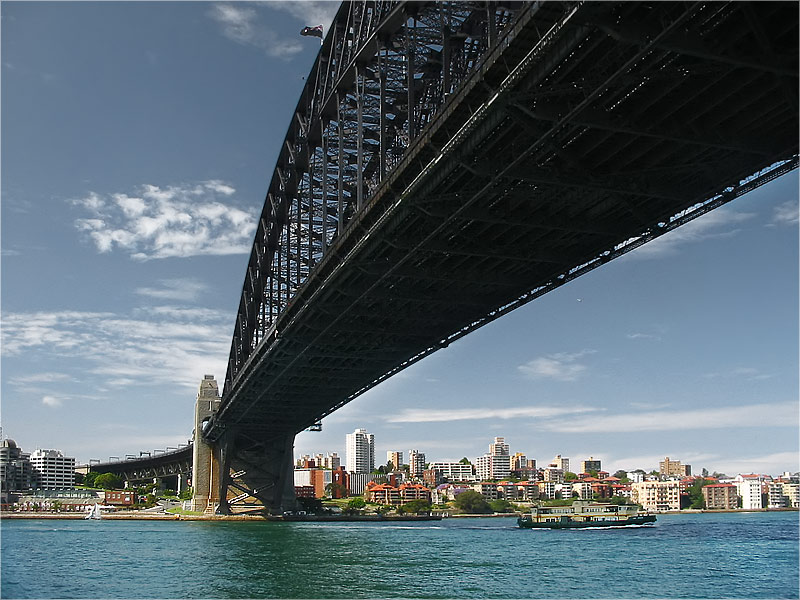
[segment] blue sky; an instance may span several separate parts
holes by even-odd
[[[38,447],[61,449],[80,461],[175,446],[191,437],[194,396],[204,373],[223,378],[240,290],[255,224],[290,115],[319,46],[315,39],[298,36],[300,27],[328,22],[337,4],[312,2],[224,3],[2,3],[2,431],[29,452]],[[779,473],[798,469],[798,179],[795,171],[533,302],[413,366],[325,419],[323,432],[299,434],[295,453],[344,452],[345,434],[360,426],[375,434],[379,461],[387,450],[419,449],[432,461],[483,455],[494,436],[504,436],[512,449],[546,464],[558,453],[577,463],[593,455],[608,469],[654,468],[665,455],[711,471]]]

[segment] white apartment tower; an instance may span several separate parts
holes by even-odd
[[[569,458],[562,457],[560,454],[554,458],[553,463],[557,467],[555,468],[561,469],[565,473],[570,470],[569,465]]]
[[[481,457],[478,457],[476,461],[476,474],[480,480],[492,480],[505,479],[510,476],[511,466],[511,458],[509,454],[509,446],[505,441],[503,437],[496,437],[490,445],[489,453]]]
[[[425,469],[425,454],[421,453],[417,450],[409,450],[409,474],[413,477],[422,477]]]
[[[75,478],[75,458],[65,457],[60,450],[46,450],[38,449],[30,455],[30,461],[34,482],[34,486],[43,489],[65,489],[74,488]]]
[[[351,434],[346,434],[346,470],[355,473],[370,473],[375,469],[374,439],[374,435],[368,433],[364,428],[358,428]]]

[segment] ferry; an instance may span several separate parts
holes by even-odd
[[[613,527],[651,524],[657,520],[655,515],[644,513],[639,513],[639,505],[618,505],[577,500],[570,506],[533,507],[530,514],[521,517],[517,520],[519,528],[537,528],[560,529],[602,527]]]

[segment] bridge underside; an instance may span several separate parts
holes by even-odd
[[[513,309],[797,166],[797,8],[795,3],[604,3],[526,5],[473,73],[408,148],[405,158],[383,181],[301,285],[267,337],[261,340],[224,394],[222,405],[206,435],[213,442],[231,441],[230,467],[246,481],[255,470],[251,458],[276,445],[285,450],[294,435],[401,369]],[[277,489],[286,456],[273,477],[251,479],[243,488],[275,507],[280,501],[265,489]]]

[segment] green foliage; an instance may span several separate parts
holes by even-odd
[[[572,472],[568,471],[564,473],[564,480],[567,481],[574,481],[578,479],[578,475]]]
[[[95,483],[96,479],[99,475],[98,473],[90,471],[84,477],[83,481],[83,485],[91,488],[95,487]]]
[[[473,490],[468,490],[458,495],[454,501],[455,507],[466,513],[487,513],[491,512],[491,508],[480,492]]]
[[[471,465],[473,465],[472,464],[467,457],[464,457],[458,461],[460,464]]]
[[[432,509],[430,502],[422,499],[418,499],[409,502],[403,505],[405,512],[413,513],[417,514],[422,513],[429,513]]]
[[[488,503],[492,511],[496,513],[507,513],[514,512],[515,508],[513,504],[507,500],[503,499],[496,499],[498,500],[493,500]]]
[[[570,498],[571,499],[557,499],[547,500],[543,502],[542,506],[571,506],[574,500]]]
[[[192,499],[194,492],[192,487],[185,487],[181,492],[179,496],[179,499],[184,500],[188,500]]]
[[[351,509],[362,509],[366,507],[366,503],[363,497],[355,497],[349,500],[346,506]]]
[[[94,480],[94,487],[101,488],[107,490],[112,490],[121,488],[122,484],[122,481],[120,477],[112,473],[104,473],[97,476]]]
[[[313,498],[302,497],[297,499],[303,510],[309,514],[317,514],[323,511],[322,503],[321,499]]]
[[[705,500],[702,491],[703,487],[714,482],[701,478],[697,478],[692,485],[687,489],[689,500],[689,508],[696,509],[705,509]]]

